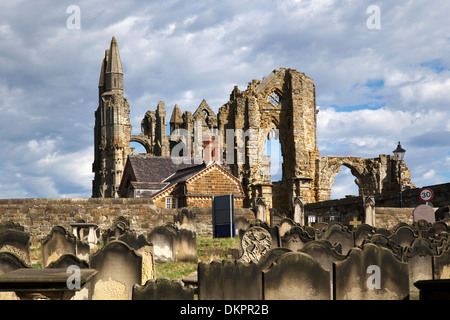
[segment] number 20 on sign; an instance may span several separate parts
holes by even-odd
[[[434,195],[432,190],[428,188],[425,188],[420,191],[420,199],[425,202],[430,202]]]

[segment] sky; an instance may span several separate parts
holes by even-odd
[[[91,197],[93,173],[94,113],[98,106],[98,85],[101,63],[113,35],[118,42],[124,73],[124,93],[130,104],[130,116],[134,134],[139,134],[141,121],[147,110],[155,110],[159,101],[164,101],[169,115],[175,103],[183,111],[194,111],[204,98],[214,111],[227,102],[234,85],[244,90],[253,79],[262,79],[278,68],[294,68],[312,78],[316,87],[318,145],[321,156],[356,156],[370,158],[392,153],[399,140],[406,151],[405,158],[413,183],[418,187],[450,182],[450,2],[433,0],[371,1],[362,0],[214,1],[19,1],[0,0],[0,150],[3,154],[0,169],[0,198],[40,198]],[[333,187],[333,199],[358,192],[350,171],[344,167]]]

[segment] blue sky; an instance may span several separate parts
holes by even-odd
[[[321,155],[376,157],[380,154],[392,154],[399,140],[407,151],[405,161],[412,174],[412,180],[418,187],[450,182],[450,49],[449,26],[450,2],[433,0],[397,1],[337,0],[309,1],[305,0],[269,1],[107,1],[18,1],[0,1],[0,149],[4,155],[0,169],[0,198],[63,197],[91,197],[94,113],[98,105],[97,89],[102,58],[113,36],[117,39],[124,69],[125,95],[130,103],[133,133],[139,133],[141,120],[147,110],[155,110],[158,101],[165,101],[169,114],[176,103],[182,111],[196,109],[204,98],[215,112],[227,101],[235,84],[243,91],[252,79],[262,79],[273,70],[281,67],[297,69],[313,79],[316,86],[316,100],[318,108],[318,142]],[[354,177],[344,169],[336,178],[332,196],[341,197],[355,192]],[[379,7],[379,29],[369,29],[367,21],[373,16],[366,11],[372,4]],[[74,16],[66,10],[72,5],[79,7],[79,29],[68,28]]]

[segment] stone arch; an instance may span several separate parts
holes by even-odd
[[[136,142],[141,144],[145,149],[147,153],[151,153],[152,151],[151,143],[150,142],[148,138],[141,136],[135,135],[131,135],[130,138],[130,142]]]
[[[335,181],[334,178],[342,170],[342,166],[349,168],[351,173],[355,178],[355,183],[358,187],[359,195],[362,196],[372,195],[378,192],[378,183],[376,178],[380,173],[372,170],[378,166],[369,164],[372,169],[368,169],[368,159],[356,157],[326,157],[324,166],[321,170],[322,173],[320,179],[321,187],[325,194],[322,195],[323,200],[328,200],[331,196],[331,189]]]

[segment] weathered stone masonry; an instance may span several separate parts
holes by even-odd
[[[204,99],[193,114],[188,111],[182,112],[176,104],[169,121],[171,135],[166,135],[167,118],[165,102],[160,101],[155,111],[148,111],[141,122],[141,135],[131,135],[131,126],[129,122],[129,105],[123,97],[123,77],[117,46],[114,38],[104,61],[106,71],[102,68],[99,87],[100,101],[96,115],[94,172],[93,197],[118,197],[117,191],[126,158],[132,151],[129,147],[130,140],[144,144],[147,154],[154,156],[170,156],[175,147],[183,143],[192,161],[207,158],[204,147],[219,140],[219,158],[241,182],[245,193],[244,206],[256,208],[257,203],[264,205],[266,209],[275,208],[280,212],[295,215],[297,207],[330,199],[334,178],[343,165],[350,168],[362,196],[381,194],[399,189],[398,166],[393,156],[384,155],[371,159],[356,157],[321,157],[317,144],[317,115],[315,86],[312,79],[297,70],[282,68],[277,69],[261,80],[252,80],[244,92],[235,87],[231,92],[229,101],[219,108],[217,115]],[[268,138],[279,140],[283,159],[281,181],[271,181],[270,157],[263,155],[264,146]],[[407,167],[402,163],[402,186],[413,187]],[[190,134],[185,138],[173,135],[177,129],[183,129]],[[109,121],[106,115],[113,109],[114,121]],[[110,79],[117,79],[119,86],[115,87]],[[226,130],[231,130],[234,134],[229,138]]]
[[[58,225],[62,226],[68,230],[72,230],[70,224],[74,223],[79,219],[83,219],[87,222],[97,224],[100,230],[105,230],[111,227],[115,219],[121,216],[126,217],[137,234],[147,234],[156,227],[161,226],[174,221],[174,216],[182,209],[161,209],[155,206],[149,198],[120,198],[116,199],[106,198],[62,198],[60,199],[0,199],[0,222],[12,221],[18,223],[24,227],[25,231],[30,233],[34,244],[39,243],[42,238],[48,235],[53,227]],[[210,236],[212,232],[212,220],[211,209],[190,209],[195,215],[196,233],[201,236]],[[250,220],[255,216],[250,210],[243,209],[237,209],[235,214]]]

